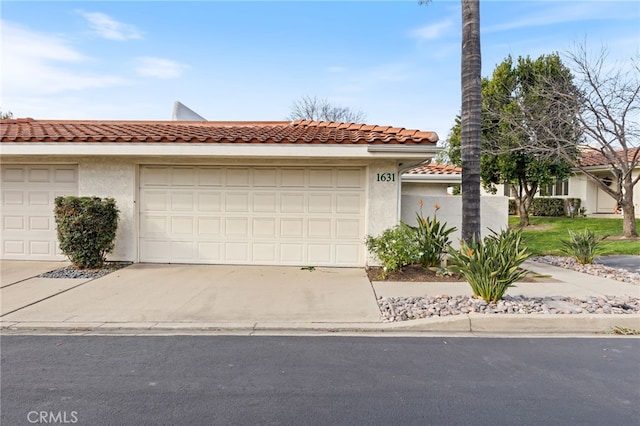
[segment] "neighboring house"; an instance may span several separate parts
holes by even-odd
[[[436,215],[439,220],[446,222],[448,227],[454,226],[458,229],[450,237],[454,246],[458,247],[458,241],[461,237],[462,219],[462,202],[461,197],[452,195],[453,186],[462,184],[462,169],[457,166],[426,162],[416,167],[411,168],[402,174],[402,193],[401,216],[402,220],[412,225],[416,224],[416,213],[422,211],[423,217]],[[484,236],[488,234],[488,230],[499,230],[508,227],[508,197],[486,197],[482,196],[481,201],[481,234]]]
[[[539,190],[538,196],[542,197],[547,196],[561,198],[580,198],[581,206],[586,209],[587,214],[616,214],[617,201],[605,192],[590,178],[580,170],[575,168],[571,177],[558,181]],[[581,159],[581,165],[600,178],[609,185],[618,185],[610,166],[602,154],[596,151],[590,151],[584,153]],[[636,217],[640,217],[640,183],[634,187],[634,200]],[[505,185],[497,185],[498,194],[510,195]],[[640,148],[628,149],[629,159]],[[635,169],[633,174],[634,178],[640,174],[640,164]]]
[[[0,121],[0,161],[2,193],[0,259],[63,260],[58,248],[52,209],[54,198],[60,195],[113,197],[120,211],[120,222],[112,260],[139,262],[338,266],[364,266],[369,261],[364,242],[367,234],[377,235],[400,220],[400,171],[434,157],[438,150],[436,133],[394,127],[299,120],[291,122],[80,121],[13,119]]]
[[[575,175],[568,180],[568,197],[580,198],[582,207],[586,208],[587,214],[612,214],[616,212],[617,201],[597,186],[595,182],[579,170],[575,170]],[[610,167],[601,153],[595,151],[585,152],[581,160],[581,165],[597,176],[603,181],[609,185],[617,186],[617,182],[612,172]],[[636,184],[634,188],[633,195],[636,217],[640,217],[640,184]],[[630,160],[635,152],[640,150],[640,148],[628,149],[628,156]],[[633,174],[634,178],[640,174],[640,164],[635,167]]]
[[[457,166],[437,163],[425,163],[410,169],[402,174],[402,194],[433,195],[451,195],[453,187],[461,184],[462,176],[461,168]]]

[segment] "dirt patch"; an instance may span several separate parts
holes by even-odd
[[[399,270],[391,272],[387,275],[386,279],[382,278],[383,267],[371,267],[367,268],[367,273],[370,281],[391,281],[414,282],[457,282],[464,281],[464,279],[457,275],[446,276],[436,275],[436,272],[422,267],[421,265],[408,265]]]
[[[420,265],[410,265],[402,268],[401,270],[390,272],[384,280],[382,277],[382,267],[370,267],[366,269],[367,274],[370,281],[425,282],[465,282],[464,278],[456,274],[450,275],[439,275],[434,271],[424,268]],[[542,276],[529,272],[527,276],[519,282],[526,282],[530,283],[541,282],[560,282],[548,276]]]
[[[614,236],[608,236],[604,238],[604,241],[640,241],[640,237],[628,237],[621,235],[618,235]]]

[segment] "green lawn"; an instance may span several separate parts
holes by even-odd
[[[535,255],[547,254],[562,255],[562,245],[561,240],[568,239],[568,229],[575,232],[589,229],[599,236],[605,236],[618,237],[622,235],[622,219],[612,218],[568,218],[546,217],[530,217],[531,226],[523,229],[523,238],[531,253]],[[640,255],[640,240],[608,240],[603,242],[603,254],[629,254]],[[520,219],[516,216],[509,216],[509,226],[516,226]],[[636,220],[637,226],[640,231],[640,222]]]

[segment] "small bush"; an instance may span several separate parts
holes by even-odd
[[[509,199],[508,202],[508,214],[511,215],[518,215],[517,206],[515,199]]]
[[[531,214],[534,216],[561,217],[566,216],[565,200],[560,198],[541,197],[543,198],[534,198],[532,202],[531,209]]]
[[[563,247],[563,253],[575,258],[578,263],[585,264],[591,264],[598,254],[602,253],[602,239],[597,237],[592,231],[585,229],[582,233],[578,232],[576,233],[568,229],[569,236],[569,240],[561,240]]]
[[[379,237],[366,236],[366,243],[368,250],[376,256],[383,266],[383,278],[386,278],[388,273],[417,262],[419,258],[419,251],[416,242],[416,231],[408,225],[404,223],[400,224],[386,230]]]
[[[520,230],[506,229],[499,234],[494,231],[481,242],[474,240],[468,245],[462,241],[459,250],[449,249],[450,261],[449,269],[463,276],[470,283],[474,296],[479,297],[488,302],[496,301],[502,298],[507,289],[513,286],[513,283],[523,278],[528,272],[518,268],[529,256],[527,249],[522,242]]]
[[[428,217],[423,217],[422,212],[416,214],[416,219],[419,226],[411,227],[415,232],[416,236],[416,241],[419,251],[419,260],[423,267],[427,268],[434,266],[439,266],[442,258],[446,252],[450,242],[449,235],[457,229],[454,227],[446,228],[447,222],[441,224],[437,219],[435,213],[432,219]],[[436,212],[439,208],[436,204],[435,208]]]
[[[56,198],[54,211],[58,238],[61,250],[70,260],[74,266],[81,269],[101,267],[106,259],[106,254],[113,250],[116,233],[119,212],[112,198],[101,199],[96,197],[79,197],[69,196]]]

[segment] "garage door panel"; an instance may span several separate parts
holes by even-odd
[[[340,194],[336,195],[336,213],[341,213],[354,214],[358,213],[361,209],[362,201],[362,197],[358,194],[353,194]]]
[[[78,195],[77,176],[77,165],[2,165],[2,179],[0,187],[2,192],[0,247],[2,259],[49,260],[61,260],[65,258],[58,248],[54,212],[54,201],[57,196]]]
[[[189,187],[194,186],[199,177],[196,176],[196,172],[194,168],[173,168],[171,171],[171,179],[170,181],[172,186],[176,186]]]
[[[227,169],[226,178],[226,185],[232,187],[248,187],[250,182],[250,168],[234,168],[232,169]]]
[[[325,264],[332,263],[332,243],[312,243],[307,245],[308,257],[308,262],[311,264]]]
[[[260,169],[254,170],[253,177],[253,187],[269,187],[273,188],[277,186],[277,169]]]
[[[141,236],[147,237],[158,236],[165,236],[168,232],[167,224],[169,219],[165,216],[147,215],[141,216],[141,227],[140,225]]]
[[[147,212],[150,211],[156,211],[163,212],[169,210],[168,205],[168,195],[166,191],[151,190],[141,191],[140,195],[141,201],[141,211]]]
[[[252,249],[253,255],[252,257],[254,261],[258,262],[273,263],[277,261],[277,243],[252,243]]]
[[[227,218],[225,221],[225,236],[242,237],[249,238],[249,222],[247,218],[239,217],[233,218]]]
[[[333,209],[333,195],[330,193],[313,193],[308,195],[308,213],[331,213]]]
[[[244,263],[248,263],[249,255],[249,242],[234,242],[230,243],[225,243],[225,258],[232,262]]]
[[[206,238],[219,237],[221,234],[221,219],[218,217],[199,217],[197,220],[197,234],[201,236]]]
[[[194,217],[171,217],[170,220],[171,225],[170,229],[170,233],[177,236],[184,237],[195,237],[194,228]]]
[[[140,203],[140,261],[258,264],[309,265],[328,266],[332,265],[359,266],[364,263],[364,252],[362,248],[364,237],[364,169],[355,167],[319,167],[309,168],[269,167],[179,166],[157,169],[153,166],[141,166]],[[173,176],[165,188],[160,189],[159,184],[166,181],[166,176]],[[148,185],[144,176],[151,176],[152,182]],[[153,173],[148,173],[147,168],[153,169]]]
[[[304,213],[304,193],[281,193],[281,213]]]
[[[77,176],[76,169],[72,168],[58,168],[54,170],[54,182],[59,183],[75,183],[77,180]]]
[[[51,182],[50,171],[48,167],[39,168],[41,167],[31,167],[29,170],[29,182],[36,183],[47,183]]]
[[[258,212],[262,213],[266,212],[270,213],[274,213],[277,211],[278,199],[276,192],[258,192],[253,194],[253,212]]]
[[[254,218],[252,223],[253,229],[253,236],[257,238],[268,238],[273,239],[277,238],[277,220],[274,218],[265,217],[267,218]]]
[[[281,219],[281,231],[280,236],[286,238],[304,238],[304,223],[303,219],[295,219]]]
[[[226,195],[225,204],[226,208],[225,209],[226,212],[249,212],[249,195],[245,192],[233,192]]]
[[[199,261],[215,263],[221,262],[223,260],[221,255],[222,251],[222,244],[217,242],[198,242],[196,243],[198,259]]]

